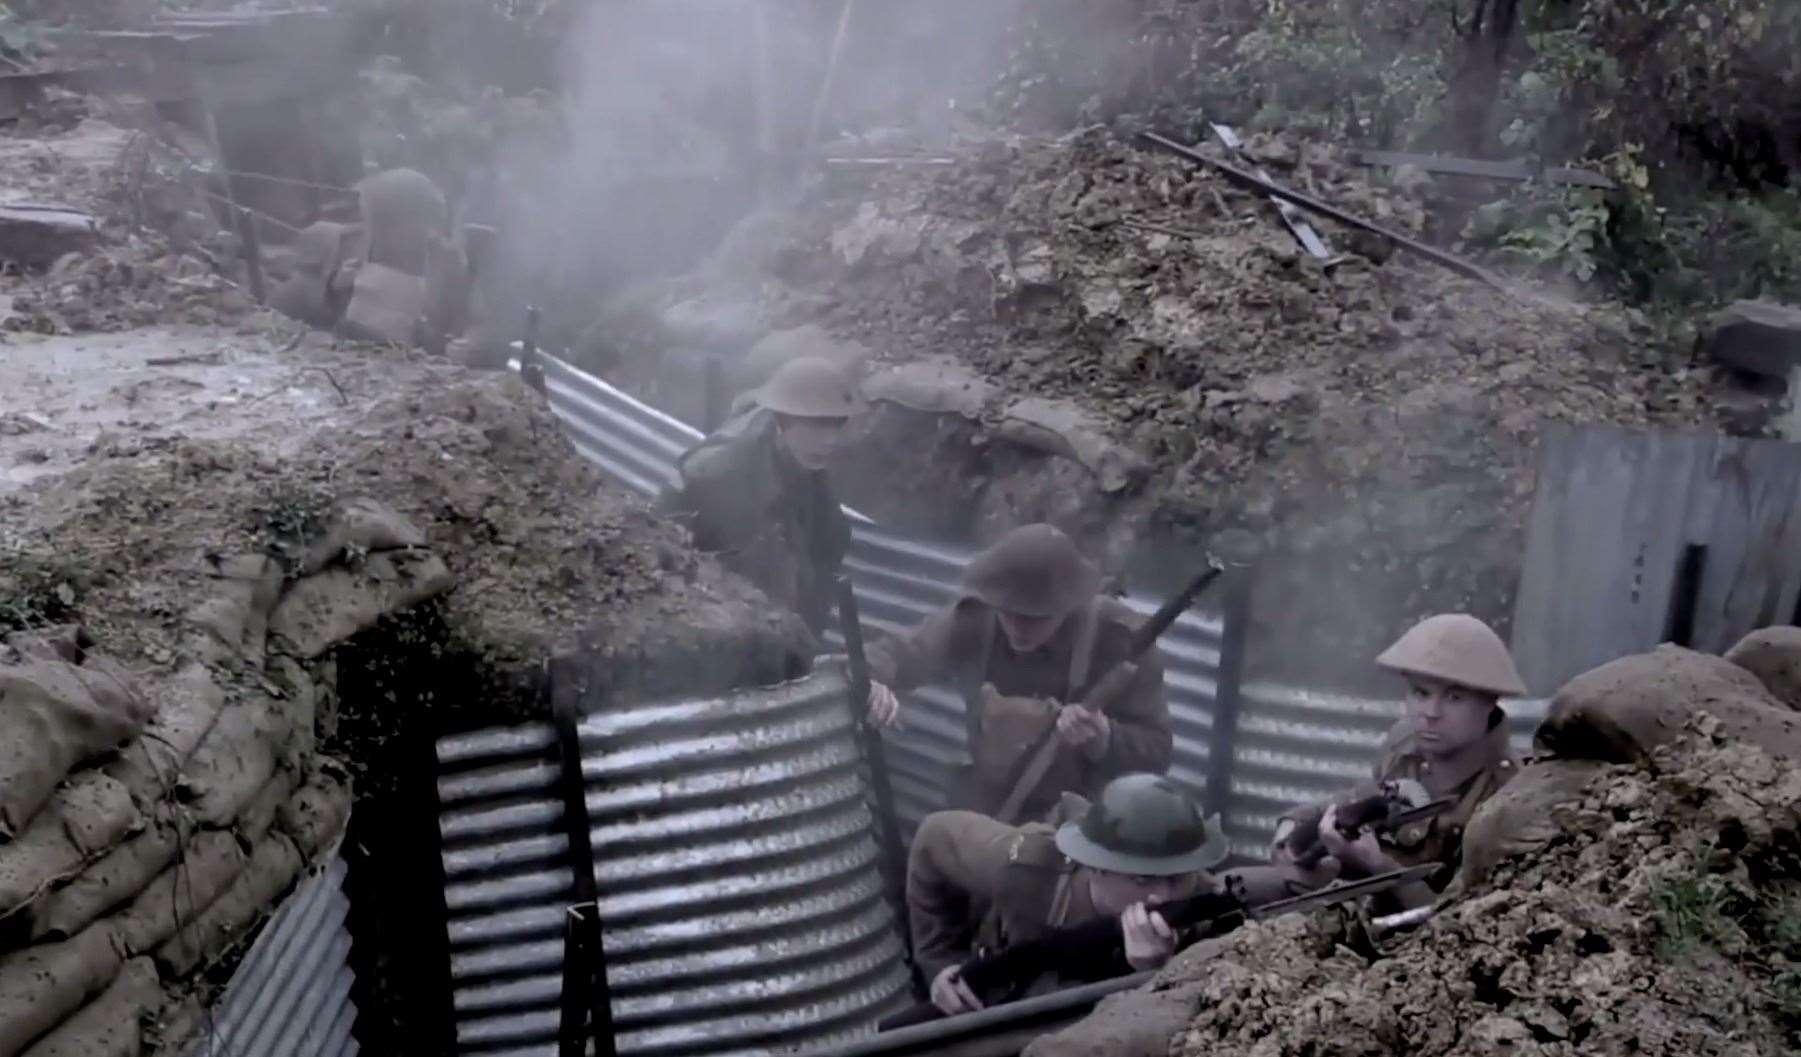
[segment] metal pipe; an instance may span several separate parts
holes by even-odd
[[[1036,1021],[1065,1019],[1070,1015],[1084,1015],[1105,996],[1141,986],[1155,975],[1154,971],[1144,971],[1127,976],[1080,986],[887,1032],[828,1051],[812,1051],[829,1057],[892,1057],[912,1053],[934,1053],[944,1046],[969,1037],[990,1034]]]

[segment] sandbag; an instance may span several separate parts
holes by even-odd
[[[166,998],[161,1008],[157,1010],[144,1026],[145,1043],[151,1053],[162,1054],[186,1053],[190,1050],[186,1043],[197,1038],[210,1021],[209,1008],[195,995]],[[208,1057],[214,1057],[207,1050],[201,1050]]]
[[[291,836],[303,854],[309,859],[318,855],[343,833],[351,808],[351,791],[347,783],[325,769],[321,769],[310,775],[308,780],[280,810],[279,823],[282,831]]]
[[[125,748],[117,759],[106,767],[107,773],[134,789],[166,790],[175,783],[182,769],[216,723],[225,705],[225,693],[202,663],[190,662],[151,690],[155,711],[142,737]]]
[[[112,931],[103,924],[90,927],[67,941],[25,949],[0,959],[0,1057],[15,1057],[108,987],[121,967],[122,958]]]
[[[294,584],[284,595],[271,618],[270,631],[285,652],[303,659],[312,659],[374,625],[384,616],[403,611],[452,587],[453,576],[440,558],[423,550],[400,550],[369,555],[358,569],[329,567]]]
[[[1462,894],[1468,889],[1481,884],[1498,864],[1512,857],[1530,854],[1542,848],[1562,830],[1551,813],[1557,805],[1577,800],[1586,784],[1610,765],[1599,761],[1551,759],[1532,762],[1520,770],[1507,784],[1480,805],[1468,823],[1463,836],[1461,868],[1448,893]]]
[[[59,789],[18,838],[0,848],[0,916],[9,915],[48,892],[57,883],[77,875],[91,858],[119,843],[143,821],[129,790],[120,782],[96,771],[83,772]]]
[[[1649,653],[1624,657],[1576,677],[1559,690],[1534,738],[1541,755],[1622,763],[1641,761],[1655,748],[1676,738],[1692,714],[1705,711],[1718,718],[1722,733],[1756,743],[1773,755],[1801,761],[1801,715],[1780,705],[1751,673],[1728,661],[1667,644]]]
[[[137,958],[125,963],[111,985],[95,1000],[25,1051],[23,1057],[137,1057],[142,1051],[141,1019],[146,1012],[161,1005],[163,991],[154,962],[147,958]]]
[[[444,194],[428,176],[410,168],[395,168],[371,175],[357,184],[364,231],[358,250],[366,261],[395,268],[416,275],[424,273],[428,248],[434,236],[443,236],[449,220],[448,204]]]
[[[323,536],[308,546],[299,567],[301,576],[309,576],[342,559],[348,550],[357,550],[366,554],[395,549],[424,546],[427,541],[424,533],[397,512],[371,498],[362,497],[340,503],[333,509]]]
[[[192,836],[177,860],[140,893],[124,911],[109,920],[125,953],[132,956],[147,954],[174,937],[195,930],[206,912],[232,885],[247,867],[243,848],[228,831],[211,830]]]
[[[1801,626],[1776,626],[1751,632],[1725,654],[1725,659],[1755,675],[1774,698],[1791,709],[1801,711]]]
[[[242,701],[227,706],[205,740],[189,759],[177,784],[177,792],[199,822],[210,827],[227,827],[271,780],[286,749],[289,727],[278,703],[262,695],[251,695]]]
[[[275,824],[284,806],[294,794],[299,783],[299,777],[292,769],[280,768],[263,789],[259,790],[233,823],[233,829],[247,846],[255,846]]]
[[[206,909],[192,927],[184,927],[155,952],[158,965],[170,977],[184,977],[197,968],[212,961],[252,927],[261,916],[274,910],[278,898],[292,883],[303,867],[300,853],[285,835],[273,831],[255,850],[249,862],[229,889]]]
[[[113,750],[139,733],[150,718],[150,704],[129,685],[123,673],[104,660],[89,653],[81,666],[38,658],[0,667],[0,837],[10,838],[21,831],[72,768]]]
[[[32,942],[62,939],[79,931],[109,911],[137,895],[173,862],[178,845],[176,827],[167,812],[140,832],[99,859],[72,880],[29,909]]]
[[[210,556],[205,561],[208,596],[187,614],[187,620],[206,635],[189,637],[186,644],[191,652],[202,661],[218,664],[240,659],[260,669],[264,652],[268,618],[281,593],[284,575],[280,565],[266,555],[254,554],[225,558]]]
[[[284,654],[270,656],[267,674],[268,684],[277,694],[289,731],[287,759],[297,762],[308,760],[315,754],[317,737],[316,726],[318,703],[322,695],[321,687],[311,676],[301,662]]]

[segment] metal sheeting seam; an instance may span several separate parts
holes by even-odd
[[[906,978],[894,916],[884,897],[842,663],[826,662],[799,682],[710,698],[608,707],[581,717],[578,733],[618,1049],[626,1057],[674,1057],[766,1052],[851,1038],[905,1000]],[[561,986],[563,907],[573,889],[554,770],[545,764],[554,742],[548,724],[530,723],[441,739],[439,788],[456,1032],[461,1053],[554,1053]]]

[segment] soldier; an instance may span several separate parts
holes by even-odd
[[[816,635],[824,632],[834,603],[833,581],[850,543],[850,529],[823,471],[841,443],[848,420],[864,408],[855,380],[843,369],[823,358],[798,357],[785,364],[743,404],[745,409],[677,462],[682,484],[660,496],[659,506],[666,514],[687,520],[699,549],[723,553],[731,566],[763,589],[772,599],[797,611]]]
[[[899,721],[901,708],[895,693],[937,679],[952,681],[965,695],[971,763],[952,804],[1010,821],[1043,816],[1065,791],[1088,793],[1108,779],[1129,772],[1163,773],[1170,764],[1173,740],[1160,663],[1153,651],[1133,662],[1126,657],[1139,618],[1116,599],[1097,597],[1100,575],[1064,533],[1046,523],[1016,529],[976,558],[965,573],[962,597],[901,637],[873,644],[867,653],[872,682],[868,708],[872,721],[888,727]],[[1133,663],[1120,674],[1130,676],[1111,700],[1069,701],[1091,676]],[[1053,729],[1059,746],[1049,767],[1031,789],[1024,789],[1025,755]]]
[[[972,811],[938,811],[922,821],[909,856],[906,893],[917,964],[930,983],[930,1001],[948,1016],[981,1008],[982,1002],[958,976],[958,968],[973,957],[1045,935],[1050,930],[1117,916],[1122,923],[1125,959],[1135,970],[1158,968],[1176,953],[1178,937],[1155,907],[1211,889],[1216,883],[1207,872],[1226,859],[1229,847],[1216,819],[1204,819],[1192,799],[1167,778],[1133,773],[1107,783],[1094,806],[1073,795],[1065,798],[1058,814],[1071,818],[1057,825],[1040,821],[1015,828]]]
[[[1442,614],[1415,625],[1377,658],[1377,665],[1405,676],[1408,688],[1403,719],[1390,731],[1372,777],[1414,790],[1415,807],[1431,798],[1455,796],[1455,805],[1443,814],[1379,838],[1367,829],[1348,839],[1335,826],[1335,806],[1315,805],[1294,809],[1278,825],[1271,862],[1300,889],[1319,887],[1336,875],[1365,876],[1430,862],[1442,865],[1428,880],[1382,896],[1387,911],[1430,905],[1455,875],[1460,862],[1462,832],[1473,812],[1517,773],[1500,698],[1521,696],[1527,691],[1500,636],[1479,619],[1465,614]],[[1300,821],[1315,818],[1319,821],[1320,840],[1329,856],[1317,868],[1303,869],[1294,862],[1300,849],[1288,848],[1287,836]]]

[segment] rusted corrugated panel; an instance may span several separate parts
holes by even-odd
[[[623,1056],[758,1053],[855,1036],[907,999],[902,946],[882,888],[842,666],[827,663],[806,679],[782,686],[699,700],[611,708],[582,717],[579,734],[618,1049]],[[440,744],[442,820],[457,1037],[464,1053],[554,1054],[560,995],[564,910],[572,889],[548,724],[533,724],[443,739]]]
[[[1238,853],[1262,856],[1280,811],[1294,803],[1327,796],[1368,775],[1384,735],[1398,714],[1399,700],[1365,700],[1272,684],[1255,684],[1243,688],[1231,776],[1232,795],[1224,821]],[[546,358],[552,408],[570,427],[578,450],[626,485],[647,493],[674,479],[673,460],[702,437],[697,431],[560,360]],[[952,598],[970,551],[907,540],[854,515],[852,549],[846,563],[866,622],[892,631],[909,626]],[[1172,776],[1200,796],[1206,784],[1222,632],[1221,618],[1205,598],[1158,644],[1166,667],[1166,691],[1176,735]],[[944,689],[929,689],[910,696],[906,730],[886,736],[898,813],[908,833],[924,813],[940,805],[948,774],[967,757],[962,702]],[[1542,714],[1543,702],[1509,703],[1520,742]],[[1159,600],[1133,597],[1127,602],[1140,613],[1151,613]]]
[[[269,920],[234,973],[201,1036],[187,1049],[187,1057],[254,1054],[258,1057],[354,1057],[359,1047],[350,1033],[357,1013],[350,997],[353,977],[347,961],[352,941],[345,921],[350,907],[343,890],[345,865],[336,855],[322,870],[302,881]]]

